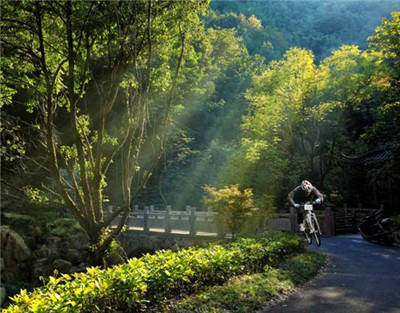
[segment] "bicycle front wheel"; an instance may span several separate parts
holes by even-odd
[[[321,244],[321,232],[319,224],[317,219],[315,215],[314,217],[313,215],[312,222],[314,226],[314,234],[316,242],[316,243],[319,247]]]
[[[305,226],[304,235],[308,244],[311,245],[312,243],[312,236],[310,232],[311,228],[309,224],[308,220],[304,222]]]

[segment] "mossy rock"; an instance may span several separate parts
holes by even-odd
[[[73,234],[78,233],[83,231],[82,227],[79,225],[75,219],[65,218],[61,218],[59,219],[47,224],[47,227],[52,234],[56,236],[61,236],[59,237],[69,234]]]
[[[9,222],[14,220],[18,222],[18,221],[35,222],[36,222],[36,219],[33,217],[28,215],[15,213],[3,213],[4,218]]]
[[[3,213],[2,216],[2,224],[10,225],[12,229],[14,229],[22,233],[25,233],[27,229],[29,229],[32,225],[36,225],[38,222],[35,218],[29,215],[14,213]]]

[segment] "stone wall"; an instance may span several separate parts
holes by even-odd
[[[59,219],[47,225],[41,232],[40,236],[34,236],[32,232],[29,228],[24,231],[20,229],[17,231],[8,225],[3,225],[0,227],[1,247],[1,280],[0,299],[2,304],[6,297],[18,293],[21,288],[28,288],[42,284],[40,277],[46,278],[51,275],[56,271],[60,273],[68,273],[81,272],[86,269],[87,263],[89,244],[89,240],[87,236],[73,219]]]
[[[210,242],[218,241],[218,237],[196,236],[191,236],[180,234],[151,233],[144,233],[140,231],[134,231],[128,230],[122,233],[118,239],[124,248],[128,257],[139,257],[148,252],[153,252],[160,249],[170,249],[185,248],[191,246],[198,246]]]

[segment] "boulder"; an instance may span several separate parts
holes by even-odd
[[[79,232],[83,231],[75,219],[67,218],[61,218],[57,220],[47,224],[47,227],[51,233],[55,236],[59,236],[60,237],[64,236],[68,234],[74,233],[78,231]]]
[[[17,265],[15,266],[7,266],[6,270],[2,272],[1,278],[2,282],[9,284],[10,283],[15,283],[24,279],[26,275],[20,268],[21,267]]]
[[[43,245],[39,247],[40,248],[34,251],[38,259],[43,258],[48,258],[50,254],[51,250],[45,245]]]
[[[5,266],[12,266],[17,264],[28,260],[31,254],[31,251],[26,244],[23,238],[16,232],[7,226],[0,226],[1,246],[1,254],[4,259]]]
[[[83,232],[78,232],[68,235],[66,238],[67,245],[69,248],[76,249],[80,250],[89,248],[90,244],[89,237]]]
[[[66,256],[66,260],[70,261],[72,263],[80,263],[84,261],[84,258],[82,254],[79,250],[75,249],[67,249]]]
[[[51,249],[58,249],[60,246],[61,248],[62,240],[60,237],[55,236],[50,236],[45,238],[45,244]]]
[[[42,248],[43,246],[41,248],[43,253],[47,253],[46,257],[47,257],[51,260],[62,258],[60,252],[63,248],[63,243],[61,238],[54,236],[50,236],[45,239],[45,246],[48,248]]]
[[[48,258],[42,258],[37,260],[32,264],[31,278],[33,282],[38,282],[40,276],[45,277],[52,275],[52,267],[50,262]]]
[[[69,273],[71,268],[72,268],[72,263],[66,260],[62,259],[55,259],[53,263],[53,268],[57,270],[61,273]]]

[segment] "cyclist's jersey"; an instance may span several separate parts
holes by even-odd
[[[323,196],[319,191],[317,188],[313,187],[310,193],[311,194],[309,194],[300,187],[302,186],[298,186],[292,190],[288,195],[288,199],[291,204],[291,205],[295,206],[295,203],[302,204],[303,204],[308,201],[312,201],[317,198],[321,199],[321,202],[323,202]]]

